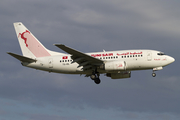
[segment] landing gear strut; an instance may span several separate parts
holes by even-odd
[[[94,79],[94,81],[96,84],[100,84],[101,80],[99,78],[100,75],[99,74],[96,69],[95,72],[94,71],[90,77],[93,81]]]

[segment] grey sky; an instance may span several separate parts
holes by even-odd
[[[179,66],[178,62],[180,58],[179,52],[180,28],[180,11],[179,7],[180,1],[175,0],[171,1],[165,0],[137,0],[135,1],[129,0],[53,0],[49,1],[35,0],[0,0],[0,16],[1,20],[0,25],[0,61],[0,120],[41,120],[107,120],[111,119],[116,120],[166,120],[179,119],[180,115],[180,106],[179,102],[180,98],[180,76],[178,70]],[[152,49],[162,51],[176,59],[174,63],[157,72],[157,77],[153,78],[151,75],[152,71],[133,71],[131,79],[117,80],[113,80],[101,75],[102,83],[96,86],[90,79],[83,76],[75,75],[71,75],[57,74],[40,71],[22,67],[19,61],[6,54],[8,51],[21,54],[19,44],[13,26],[13,22],[22,22],[48,49],[56,51],[63,52],[52,44],[57,43],[61,43],[84,52],[89,52],[107,50],[140,49]]]

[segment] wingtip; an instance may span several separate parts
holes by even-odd
[[[52,44],[55,46],[66,46],[63,44]]]
[[[11,52],[6,52],[8,54]]]

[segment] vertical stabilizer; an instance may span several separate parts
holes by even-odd
[[[52,55],[48,52],[50,51],[46,49],[38,40],[24,25],[20,22],[16,23],[14,23],[14,26],[16,33],[21,49],[23,56],[25,56],[31,58],[36,58],[41,57],[50,56]]]

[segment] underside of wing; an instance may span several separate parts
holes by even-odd
[[[84,70],[87,69],[99,66],[103,64],[105,62],[101,60],[96,58],[89,55],[76,50],[61,44],[56,44],[54,45],[66,52],[72,55],[71,58],[73,59],[73,63],[76,62],[80,65],[78,67],[84,66],[83,67]]]

